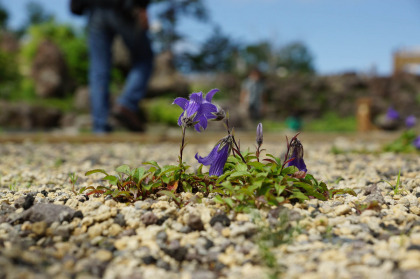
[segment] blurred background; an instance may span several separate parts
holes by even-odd
[[[262,119],[265,131],[281,131],[287,129],[313,131],[348,131],[380,129],[383,125],[379,119],[391,106],[404,117],[411,115],[420,116],[420,2],[413,0],[341,0],[153,0],[149,6],[150,33],[156,54],[154,71],[149,86],[147,97],[140,105],[149,127],[161,127],[176,126],[180,108],[171,104],[174,98],[218,87],[222,92],[216,95],[217,102],[229,111],[231,120],[237,129],[248,129],[248,123],[236,112],[243,82],[251,68],[258,67],[262,74],[266,99]],[[57,130],[77,132],[90,131],[89,94],[87,74],[89,63],[86,41],[86,17],[71,15],[68,0],[0,0],[0,131],[44,131]],[[121,40],[115,39],[114,50],[111,91],[114,98],[120,94],[131,62]]]

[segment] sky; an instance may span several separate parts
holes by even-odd
[[[420,48],[420,1],[416,0],[203,0],[208,9],[212,21],[220,25],[224,33],[241,42],[250,43],[267,40],[279,46],[295,41],[301,41],[305,43],[315,58],[314,62],[316,70],[321,74],[333,74],[354,71],[361,73],[369,73],[374,69],[379,75],[387,75],[392,73],[392,56],[395,51],[405,49]],[[75,24],[81,26],[87,22],[85,18],[71,15],[68,9],[69,0],[34,0],[44,5],[46,10],[55,14],[58,21]],[[193,44],[202,41],[212,32],[211,25],[202,23],[186,18],[180,24],[179,28]],[[10,14],[9,26],[16,27],[22,25],[25,20],[25,5],[31,0],[0,0]],[[152,24],[156,22],[155,11],[152,4],[150,10],[150,20]]]

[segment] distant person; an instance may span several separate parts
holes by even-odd
[[[132,131],[141,132],[145,130],[145,124],[138,118],[139,101],[145,96],[147,85],[151,75],[153,63],[153,54],[148,34],[148,17],[146,9],[150,1],[146,0],[71,0],[70,4],[72,12],[79,15],[87,13],[89,18],[88,25],[88,40],[90,61],[89,82],[94,133],[106,133],[112,130],[109,124],[108,119],[110,112],[110,97],[109,88],[112,63],[112,41],[116,35],[120,35],[128,49],[131,57],[131,69],[127,77],[124,90],[112,112],[115,117],[124,125]]]
[[[241,91],[240,96],[240,102],[241,106],[246,108],[249,118],[253,121],[257,121],[261,120],[264,103],[263,104],[264,98],[264,92],[265,88],[263,78],[262,80],[262,75],[258,68],[252,68],[247,78],[243,82]]]

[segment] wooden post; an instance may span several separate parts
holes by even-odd
[[[358,131],[363,132],[369,131],[372,130],[373,126],[371,120],[371,102],[372,102],[371,98],[358,98],[357,101],[357,110],[356,114],[357,122],[357,127]]]

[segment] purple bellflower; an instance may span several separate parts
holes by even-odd
[[[293,160],[288,163],[288,167],[290,166],[294,166],[300,170],[298,171],[302,171],[306,173],[307,171],[306,165],[303,158],[304,152],[303,147],[300,141],[296,138],[292,141],[292,142],[290,146],[292,149],[292,153],[290,157],[288,158],[290,159],[294,158]]]
[[[198,153],[195,156],[199,163],[206,165],[210,165],[209,171],[209,175],[214,175],[219,176],[223,174],[223,169],[228,157],[228,155],[231,149],[231,145],[232,141],[231,136],[227,136],[218,142],[211,152],[210,152],[208,156],[204,157],[199,156]]]
[[[194,126],[198,133],[207,128],[207,121],[217,117],[213,114],[218,111],[217,106],[211,103],[213,97],[215,93],[219,91],[218,89],[211,89],[206,95],[204,99],[202,91],[197,93],[192,93],[189,100],[181,97],[176,98],[173,103],[179,106],[184,110],[181,114],[178,120],[178,125],[182,127],[189,127]]]
[[[397,120],[399,119],[399,115],[398,111],[396,111],[393,107],[389,107],[387,111],[386,116],[389,120]]]
[[[408,116],[405,120],[405,123],[407,128],[411,128],[415,126],[417,121],[416,117],[413,115]]]
[[[420,151],[420,136],[416,136],[418,137],[413,141],[413,145],[417,148],[415,149],[419,149]]]

